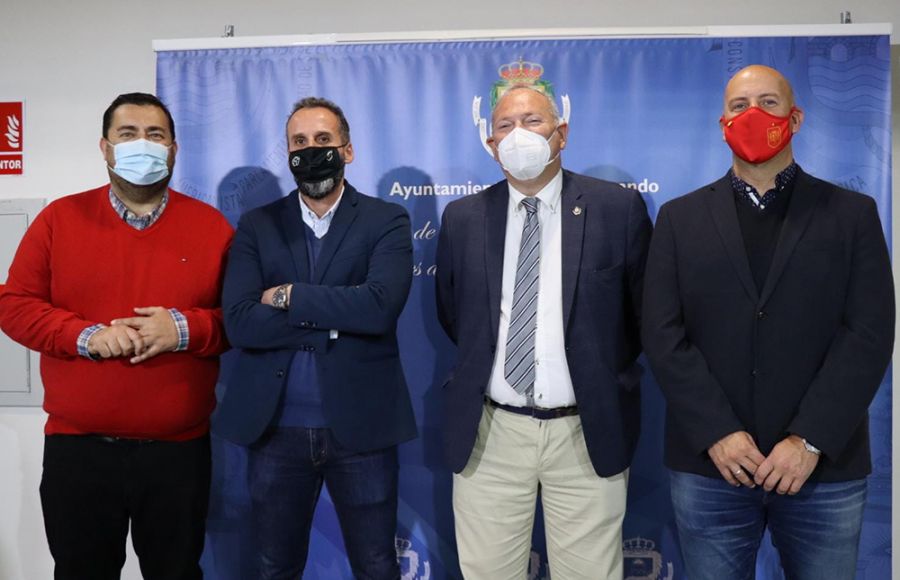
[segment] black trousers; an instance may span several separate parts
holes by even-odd
[[[119,579],[125,559],[125,543],[130,523],[133,545],[144,579],[186,580],[203,578],[199,563],[203,548],[211,472],[209,436],[182,442],[127,440],[96,436],[50,435],[45,438],[43,473],[40,490],[45,527],[50,550],[55,562],[55,579],[60,580],[96,580]]]

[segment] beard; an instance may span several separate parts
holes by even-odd
[[[343,178],[344,172],[343,167],[337,174],[332,177],[320,181],[310,182],[297,180],[296,182],[301,194],[314,200],[318,200],[323,198],[330,194],[341,181]]]
[[[172,174],[170,169],[168,175],[162,179],[154,183],[146,185],[139,185],[131,183],[120,176],[110,169],[107,169],[111,183],[115,186],[115,191],[120,192],[130,200],[136,203],[147,203],[160,196],[165,192],[170,182]]]

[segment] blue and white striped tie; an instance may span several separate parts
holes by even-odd
[[[535,375],[535,341],[540,255],[540,226],[537,213],[539,199],[535,198],[526,198],[521,201],[527,213],[522,235],[517,265],[513,298],[506,348],[505,377],[510,386],[518,393],[527,396],[530,405],[533,399]]]

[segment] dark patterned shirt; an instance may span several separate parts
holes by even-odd
[[[755,208],[759,211],[764,211],[778,196],[786,188],[792,185],[796,177],[799,166],[793,161],[790,165],[776,175],[775,180],[775,187],[760,195],[756,188],[736,176],[733,170],[729,170],[729,175],[731,180],[732,188],[737,197],[745,201]]]

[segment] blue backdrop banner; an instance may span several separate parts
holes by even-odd
[[[752,62],[770,65],[783,72],[792,83],[806,122],[793,140],[796,158],[808,173],[875,197],[888,240],[890,236],[891,195],[890,68],[888,36],[526,40],[360,44],[170,51],[158,53],[157,92],[174,114],[180,147],[173,182],[175,188],[219,208],[234,225],[242,212],[286,195],[294,186],[286,161],[285,122],[294,102],[307,95],[325,96],[342,106],[349,120],[356,157],[346,176],[360,191],[403,205],[411,215],[414,234],[414,286],[400,321],[400,345],[421,435],[401,448],[400,523],[396,543],[404,580],[459,578],[452,519],[450,473],[443,467],[439,442],[440,386],[453,360],[453,348],[437,323],[434,300],[435,247],[441,212],[448,203],[503,179],[499,168],[483,147],[483,119],[488,125],[493,95],[518,75],[527,75],[550,88],[571,125],[564,161],[566,168],[638,189],[654,218],[661,204],[722,176],[729,167],[730,153],[718,127],[724,84],[733,73]],[[648,580],[684,578],[662,462],[664,400],[649,373],[643,383],[643,430],[630,481],[624,543],[626,578]],[[214,478],[203,567],[208,579],[251,579],[255,541],[250,530],[244,449],[214,438]],[[873,463],[858,571],[860,580],[890,577],[891,509],[891,389],[889,373],[871,408]],[[305,579],[351,578],[336,517],[325,492],[316,515]],[[540,524],[537,528],[528,579],[549,579]],[[765,539],[758,563],[759,578],[781,578],[775,551]],[[227,390],[231,357],[225,355],[219,391]]]

